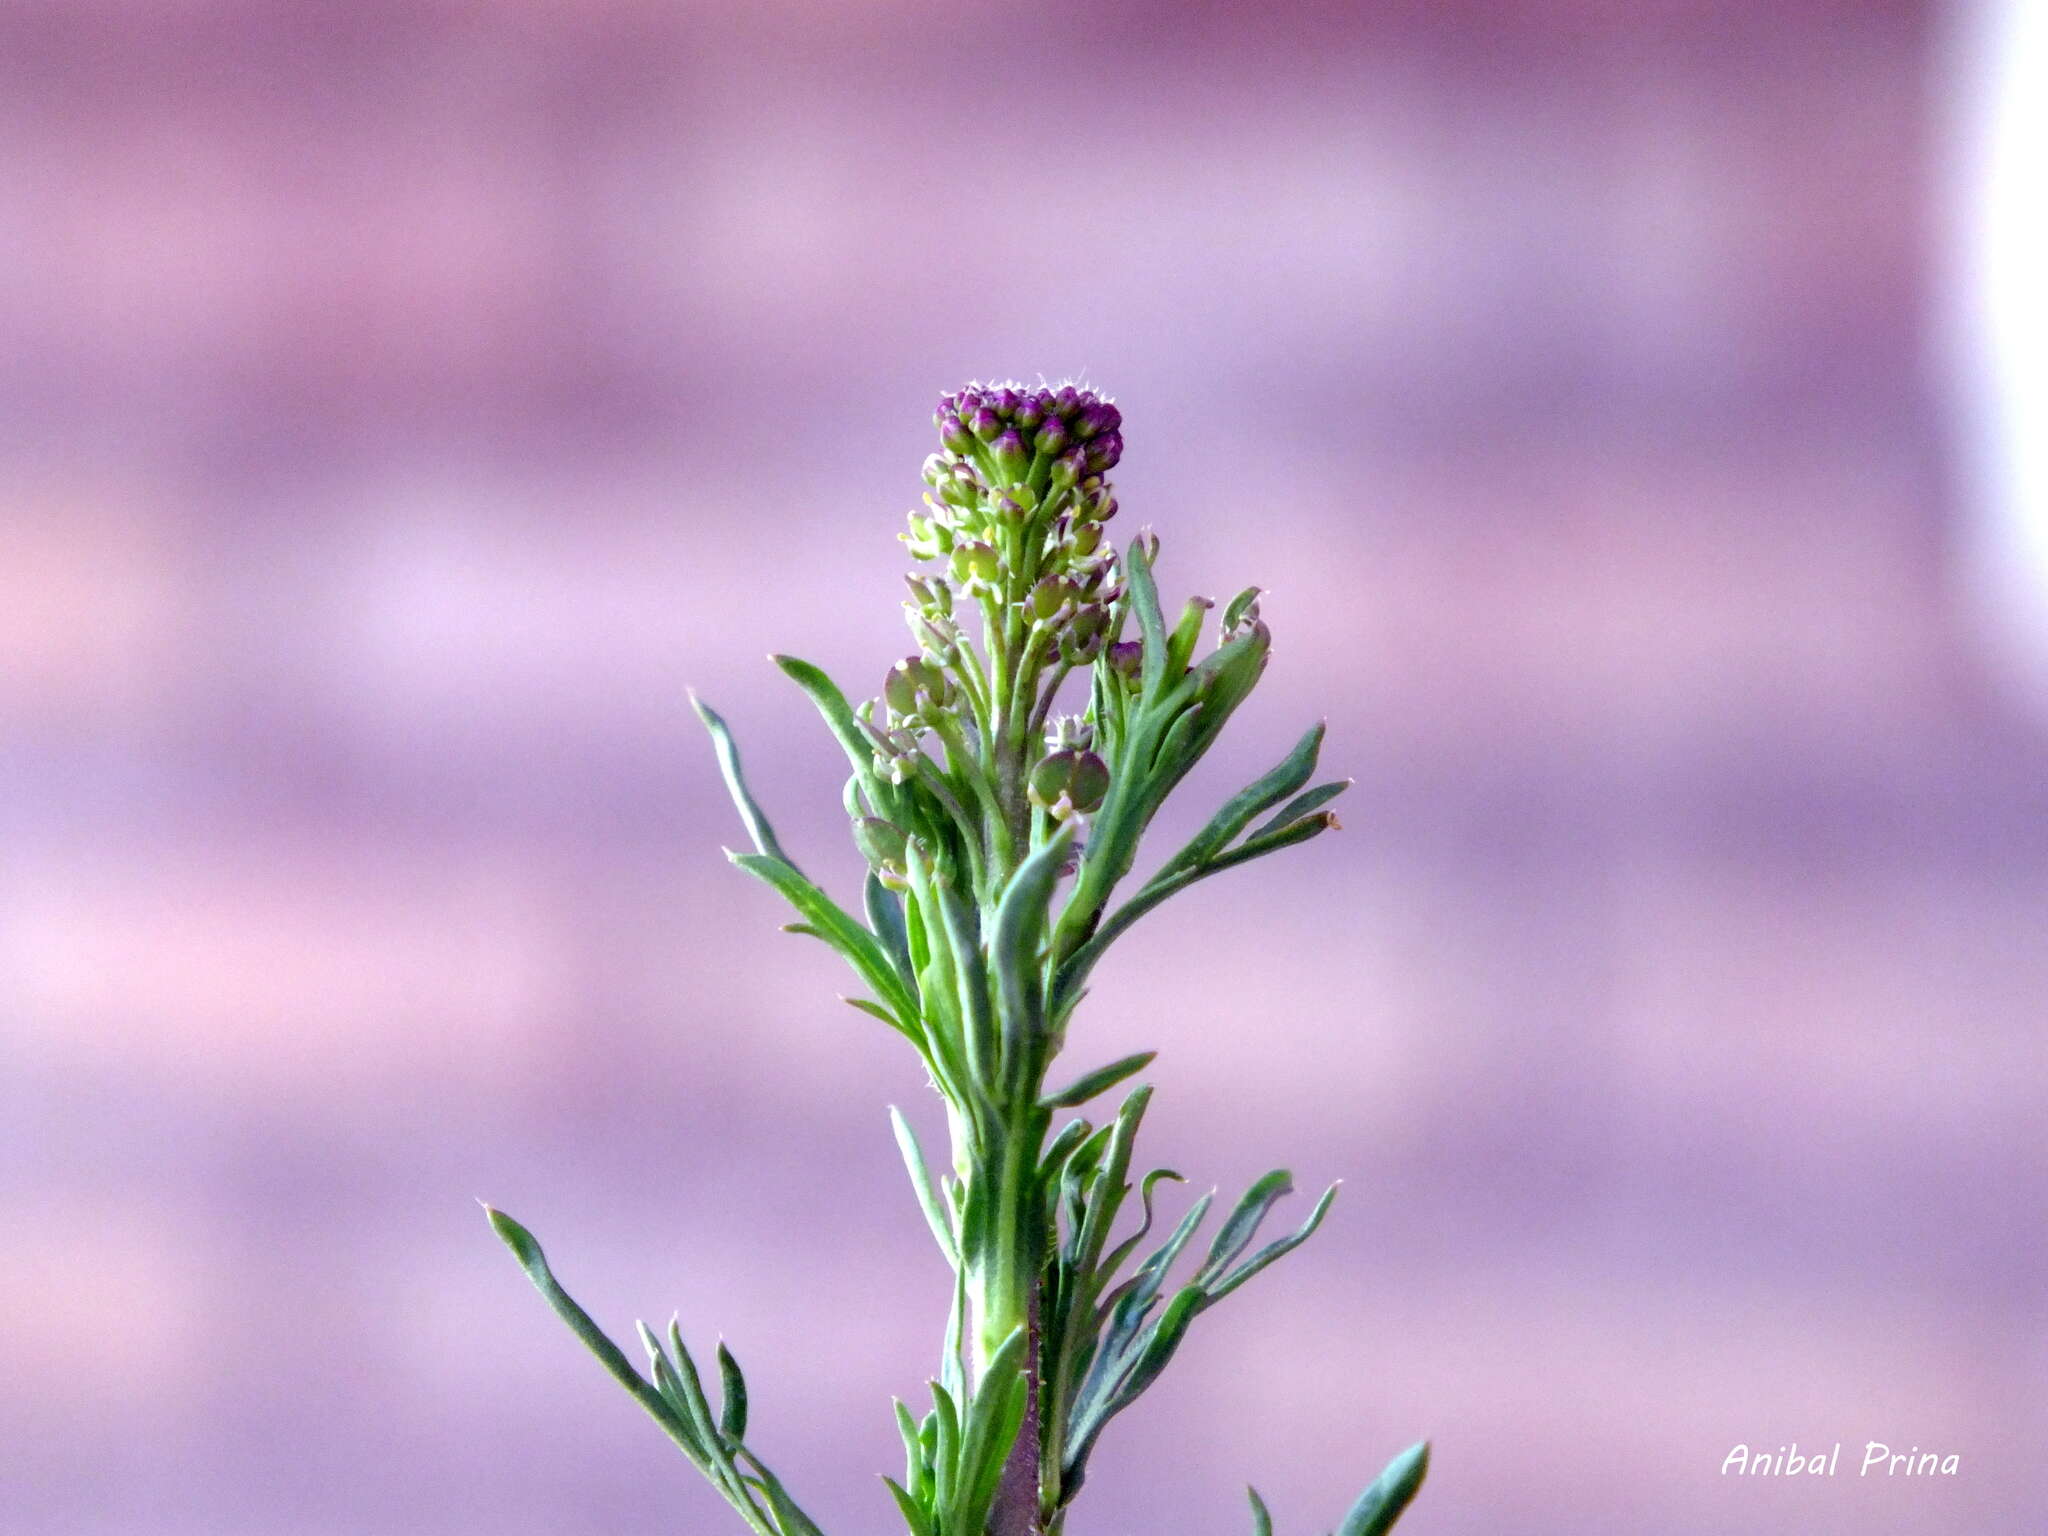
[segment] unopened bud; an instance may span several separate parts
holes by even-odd
[[[993,410],[984,405],[974,413],[969,423],[972,433],[984,443],[991,441],[1003,431],[1001,422]]]
[[[1042,623],[1054,623],[1071,613],[1078,594],[1075,584],[1067,578],[1055,575],[1043,578],[1034,586],[1028,600],[1028,607],[1031,617]]]
[[[1081,715],[1061,715],[1053,718],[1048,725],[1045,739],[1048,752],[1058,752],[1064,750],[1087,750],[1092,744],[1094,733],[1092,725]]]
[[[1058,416],[1047,418],[1034,436],[1033,445],[1037,452],[1051,456],[1058,456],[1069,443],[1069,434],[1063,421]]]
[[[1078,607],[1060,633],[1059,644],[1061,660],[1069,665],[1082,665],[1093,661],[1101,652],[1107,633],[1107,611],[1099,605],[1090,604]]]
[[[1022,479],[1029,467],[1030,457],[1018,433],[1013,429],[1002,432],[991,444],[990,450],[997,467],[1007,479],[1013,481]]]
[[[974,440],[965,423],[957,413],[948,412],[939,419],[940,438],[944,446],[953,453],[965,453],[970,449]]]
[[[1120,433],[1111,431],[1089,440],[1086,445],[1086,461],[1088,469],[1093,473],[1102,473],[1115,466],[1120,460],[1123,445]]]
[[[1121,641],[1108,647],[1105,654],[1110,666],[1128,681],[1134,684],[1142,677],[1143,644],[1141,640]]]
[[[852,834],[857,847],[885,884],[901,890],[906,859],[908,840],[904,830],[889,821],[865,816],[852,822]]]

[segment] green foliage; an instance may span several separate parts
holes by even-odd
[[[1052,1120],[1142,1073],[1156,1053],[1141,1051],[1046,1088],[1089,977],[1115,941],[1169,897],[1208,877],[1335,829],[1328,805],[1350,781],[1312,783],[1325,732],[1319,723],[1119,902],[1155,816],[1258,684],[1271,648],[1254,587],[1224,605],[1212,650],[1199,656],[1209,600],[1188,599],[1169,629],[1156,586],[1159,540],[1145,532],[1118,550],[1103,533],[1118,508],[1105,476],[1121,455],[1120,413],[1085,390],[994,387],[947,396],[937,417],[943,450],[925,463],[928,494],[904,539],[913,556],[938,567],[910,576],[907,616],[918,651],[889,669],[876,696],[855,705],[819,667],[785,655],[773,660],[815,705],[851,768],[843,795],[853,847],[865,867],[858,918],[797,865],[750,789],[727,721],[694,699],[753,851],[728,855],[794,909],[790,929],[835,949],[866,990],[845,1000],[909,1040],[947,1110],[951,1169],[936,1175],[907,1119],[889,1111],[915,1196],[956,1283],[929,1410],[920,1418],[897,1402],[905,1475],[884,1483],[911,1536],[1047,1536],[1060,1530],[1106,1427],[1160,1377],[1197,1317],[1310,1237],[1331,1206],[1333,1185],[1294,1230],[1254,1248],[1261,1226],[1293,1186],[1283,1170],[1257,1181],[1222,1218],[1203,1256],[1177,1283],[1169,1277],[1207,1219],[1214,1193],[1197,1198],[1162,1243],[1139,1256],[1154,1223],[1156,1186],[1182,1177],[1164,1168],[1131,1178],[1133,1146],[1152,1091],[1136,1086],[1107,1125]],[[530,1233],[496,1211],[490,1220],[555,1310],[758,1533],[815,1536],[817,1530],[748,1443],[748,1393],[736,1359],[720,1344],[717,1414],[674,1322],[665,1341],[643,1326],[644,1377],[556,1282]],[[1423,1480],[1426,1445],[1399,1457],[1348,1514],[1338,1536],[1376,1536],[1390,1528]],[[1271,1516],[1251,1492],[1256,1536],[1271,1536]],[[1136,1193],[1136,1230],[1113,1236]],[[1079,713],[1053,714],[1070,691]]]

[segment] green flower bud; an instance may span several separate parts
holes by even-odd
[[[1142,677],[1142,658],[1143,644],[1141,640],[1121,641],[1108,647],[1105,654],[1109,665],[1128,683],[1135,687]]]
[[[1064,577],[1055,575],[1045,577],[1035,584],[1027,600],[1029,615],[1040,623],[1053,624],[1070,615],[1078,596],[1078,590],[1072,581]]]
[[[1031,802],[1062,820],[1074,813],[1088,814],[1101,805],[1108,791],[1110,776],[1106,763],[1089,751],[1066,749],[1051,753],[1034,767],[1028,779],[1027,794]]]
[[[1002,432],[990,445],[991,455],[998,469],[1008,481],[1021,481],[1029,468],[1030,456],[1017,432],[1013,429]]]
[[[1108,632],[1108,612],[1100,605],[1089,604],[1078,608],[1060,632],[1059,647],[1062,662],[1075,666],[1090,663],[1100,655]]]
[[[852,834],[857,847],[885,886],[897,890],[905,889],[908,883],[904,875],[908,843],[907,835],[900,827],[883,819],[867,817],[852,821]]]
[[[949,585],[942,579],[925,577],[915,572],[905,575],[905,581],[913,597],[910,605],[921,612],[942,615],[951,613],[951,594]]]
[[[1065,750],[1085,750],[1092,746],[1094,732],[1092,724],[1082,715],[1061,715],[1055,717],[1048,723],[1045,739],[1048,752],[1056,753]]]

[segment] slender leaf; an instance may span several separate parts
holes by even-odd
[[[910,1176],[914,1191],[943,1256],[957,1269],[960,1263],[958,1241],[913,1128],[893,1104],[889,1112],[898,1146]]]
[[[1157,589],[1150,563],[1140,542],[1135,539],[1126,551],[1126,582],[1132,608],[1138,618],[1142,642],[1141,686],[1147,702],[1157,700],[1166,665],[1168,641],[1160,609]]]
[[[1252,832],[1249,840],[1256,841],[1292,825],[1337,797],[1352,786],[1353,781],[1347,778],[1322,784],[1298,795]]]
[[[1310,728],[1281,762],[1229,800],[1190,842],[1163,865],[1156,879],[1180,869],[1198,866],[1224,847],[1256,817],[1298,790],[1314,771],[1327,726],[1322,721]]]
[[[794,869],[798,868],[779,843],[771,825],[746,784],[737,747],[725,720],[692,692],[689,698],[711,737],[721,772],[731,797],[758,852],[781,861]]]
[[[1275,1170],[1255,1183],[1245,1194],[1222,1224],[1202,1265],[1193,1277],[1193,1283],[1204,1286],[1221,1275],[1230,1263],[1250,1242],[1270,1208],[1292,1191],[1291,1175],[1285,1170]]]
[[[845,753],[876,813],[885,816],[897,805],[894,788],[874,774],[874,750],[840,689],[819,667],[792,656],[775,654],[770,659],[807,694],[826,722]]]
[[[1272,1536],[1272,1524],[1271,1517],[1266,1506],[1255,1488],[1248,1486],[1246,1491],[1251,1508],[1254,1524],[1254,1536]]]
[[[1141,1071],[1156,1058],[1157,1051],[1143,1051],[1120,1059],[1083,1076],[1056,1093],[1040,1098],[1040,1106],[1048,1109],[1076,1107]]]
[[[1355,1503],[1337,1532],[1337,1536],[1384,1536],[1412,1501],[1421,1487],[1427,1473],[1430,1448],[1426,1440],[1417,1444],[1395,1458],[1377,1480]]]
[[[722,1339],[716,1351],[721,1381],[720,1431],[729,1439],[736,1442],[744,1439],[748,1416],[748,1393],[743,1374],[735,1357]]]
[[[910,1493],[885,1474],[882,1479],[893,1497],[913,1536],[934,1536],[936,1528],[927,1514]]]
[[[1051,894],[1075,835],[1071,822],[1061,828],[1016,870],[998,904],[989,945],[1004,1036],[1005,1067],[1012,1090],[1030,1081],[1044,1042],[1044,999],[1041,951]]]
[[[896,1029],[914,1039],[918,1036],[904,1020],[916,1017],[915,1002],[875,937],[818,888],[785,862],[766,855],[727,854],[733,863],[775,888],[817,931],[817,935],[840,953],[878,996],[897,1011]]]
[[[702,1467],[705,1453],[688,1424],[668,1403],[654,1385],[643,1379],[618,1347],[555,1280],[542,1249],[528,1230],[508,1215],[486,1204],[484,1208],[493,1228],[549,1304],[608,1371],[688,1454]]]
[[[1291,1234],[1266,1245],[1234,1271],[1208,1286],[1209,1305],[1219,1301],[1269,1265],[1307,1240],[1317,1229],[1335,1197],[1339,1186],[1333,1183],[1323,1194],[1301,1227]]]
[[[871,869],[863,885],[864,914],[871,929],[894,964],[907,992],[916,994],[916,970],[900,895],[886,887]]]

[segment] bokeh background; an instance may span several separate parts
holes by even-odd
[[[847,981],[717,849],[740,835],[685,697],[692,684],[730,716],[787,842],[848,882],[836,751],[763,653],[797,651],[866,694],[905,647],[896,582],[934,395],[973,376],[1087,373],[1128,415],[1118,533],[1159,528],[1168,596],[1265,585],[1277,660],[1175,823],[1191,822],[1327,714],[1330,766],[1356,775],[1343,834],[1204,886],[1134,933],[1075,1034],[1082,1064],[1158,1046],[1150,1156],[1232,1192],[1276,1162],[1347,1186],[1322,1236],[1199,1325],[1174,1369],[1107,1440],[1074,1536],[1246,1531],[1241,1485],[1257,1480],[1288,1532],[1327,1528],[1395,1450],[1433,1435],[1437,1472],[1404,1531],[1456,1533],[2004,1533],[2034,1528],[2047,1497],[2042,1004],[2048,996],[2048,732],[2015,604],[2032,589],[2001,451],[1967,209],[2003,51],[1997,11],[1895,0],[1466,0],[1308,6],[454,0],[14,0],[0,20],[0,1528],[40,1536],[561,1536],[736,1529],[727,1511],[545,1312],[475,1209],[483,1195],[527,1220],[601,1319],[681,1317],[749,1364],[762,1446],[834,1534],[889,1531],[890,1394],[920,1397],[947,1295],[882,1114],[892,1100],[939,1130],[907,1051],[831,998]],[[1731,1447],[1845,1446],[1834,1481],[1722,1478]],[[1960,1453],[1960,1477],[1859,1481],[1850,1467],[1867,1440]]]

